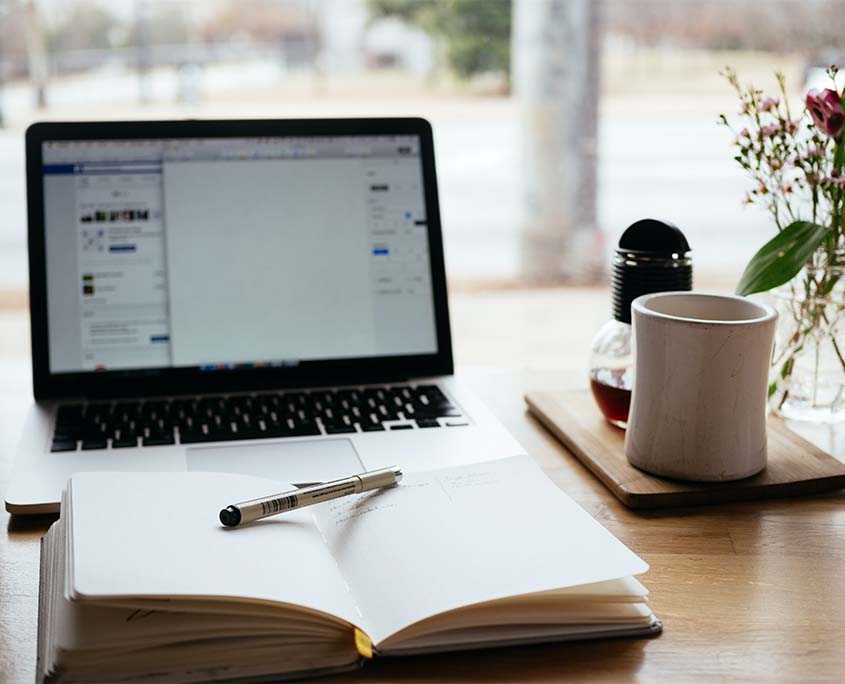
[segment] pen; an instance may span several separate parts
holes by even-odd
[[[220,511],[219,516],[220,521],[224,526],[233,527],[295,509],[354,494],[395,485],[402,479],[402,470],[394,466],[389,468],[371,471],[336,480],[286,492],[230,505]]]

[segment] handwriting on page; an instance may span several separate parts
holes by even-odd
[[[336,527],[347,522],[375,512],[395,508],[399,504],[384,499],[384,491],[375,491],[357,499],[341,499],[329,504],[328,510],[333,519]]]
[[[477,470],[453,475],[449,474],[444,474],[436,475],[444,490],[448,496],[449,491],[473,489],[493,486],[501,484],[501,479],[491,472],[487,470]]]

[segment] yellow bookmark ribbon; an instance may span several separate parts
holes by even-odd
[[[373,649],[371,640],[368,636],[356,627],[354,630],[354,640],[357,651],[360,656],[367,659],[372,659],[373,655]]]

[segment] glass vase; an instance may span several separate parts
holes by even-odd
[[[827,253],[820,250],[793,280],[773,292],[773,303],[779,314],[769,389],[769,405],[775,413],[785,418],[816,423],[837,423],[845,420],[845,276],[845,252]]]

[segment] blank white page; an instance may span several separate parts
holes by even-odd
[[[315,507],[315,516],[371,630],[368,635],[377,643],[415,622],[452,609],[501,598],[610,580],[645,572],[648,566],[551,482],[529,457],[524,456],[422,473],[407,473],[398,487],[375,491],[354,499],[342,499]]]
[[[290,485],[248,476],[214,473],[81,473],[73,476],[70,485],[72,540],[71,578],[74,596],[104,599],[118,597],[229,597],[292,603],[337,616],[366,630],[350,593],[308,510],[296,511],[239,528],[223,528],[218,519],[219,510],[229,504],[291,489]]]

